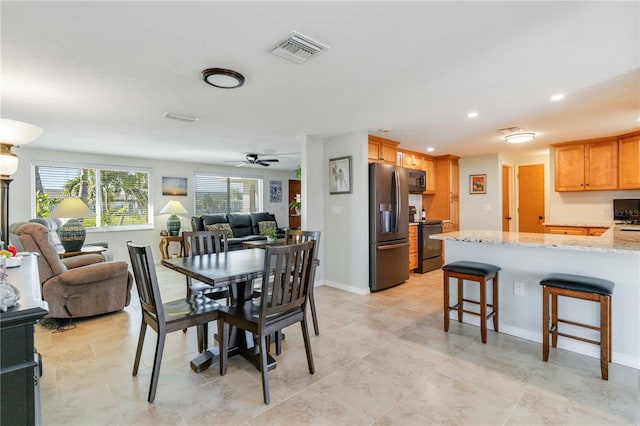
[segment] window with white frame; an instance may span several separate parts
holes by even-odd
[[[97,167],[39,164],[35,164],[33,168],[33,175],[35,202],[35,217],[48,217],[53,208],[66,197],[80,197],[96,214],[96,218],[83,218],[84,227],[96,229],[107,229],[139,227],[152,224],[150,211],[149,192],[150,172],[146,170],[115,167]]]
[[[195,211],[196,215],[208,214],[245,213],[257,212],[262,210],[262,179],[239,177],[221,176],[202,174],[195,174]]]

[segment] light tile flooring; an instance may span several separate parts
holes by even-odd
[[[77,328],[59,334],[36,326],[36,347],[43,357],[44,373],[41,383],[43,425],[171,425],[232,424],[399,425],[452,424],[485,425],[533,425],[537,424],[596,425],[639,424],[639,371],[611,363],[608,382],[600,380],[599,360],[561,350],[553,350],[548,363],[541,362],[541,345],[490,331],[486,346],[480,342],[479,328],[453,321],[448,335],[442,328],[441,271],[413,275],[407,283],[386,291],[361,297],[325,286],[316,289],[321,335],[311,337],[316,373],[309,375],[299,325],[288,328],[277,368],[269,373],[272,403],[264,406],[259,372],[241,357],[231,358],[228,374],[221,378],[215,366],[198,375],[191,370],[188,363],[196,354],[195,329],[168,335],[156,398],[153,404],[146,403],[156,333],[148,330],[139,376],[131,377],[140,319],[139,305],[136,294],[130,306],[122,312],[77,322]],[[158,266],[163,296],[167,301],[184,295],[184,279],[174,272]]]

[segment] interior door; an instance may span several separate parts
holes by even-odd
[[[518,227],[520,232],[544,233],[544,213],[545,209],[544,192],[544,164],[535,164],[533,165],[524,165],[518,167],[518,198],[519,202],[518,211]]]
[[[510,231],[511,216],[510,211],[510,196],[509,198],[510,190],[510,173],[511,167],[503,165],[502,168],[502,231],[506,232]]]

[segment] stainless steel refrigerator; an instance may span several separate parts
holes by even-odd
[[[381,164],[369,164],[369,238],[370,242],[369,269],[369,282],[371,291],[383,290],[401,283],[409,278],[409,243],[408,239],[409,231],[408,186],[406,169],[397,166]]]

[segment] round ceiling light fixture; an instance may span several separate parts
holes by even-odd
[[[508,143],[512,143],[516,144],[520,143],[524,143],[532,141],[535,137],[535,133],[532,133],[527,132],[523,133],[516,133],[509,135],[506,136],[505,139]]]
[[[202,71],[202,77],[205,83],[218,88],[228,89],[232,89],[240,87],[244,84],[245,79],[243,75],[235,71],[221,68],[210,68]]]

